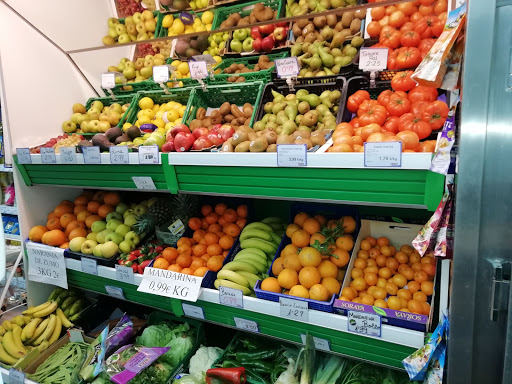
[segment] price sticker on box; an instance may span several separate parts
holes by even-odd
[[[294,77],[298,76],[300,70],[300,66],[296,56],[280,59],[274,60],[276,68],[278,78]]]
[[[64,164],[76,164],[76,148],[74,147],[61,147],[60,149],[61,163]]]
[[[368,142],[364,144],[364,167],[401,167],[402,161],[402,142]]]
[[[303,167],[307,166],[307,146],[304,144],[278,144],[277,147],[277,166],[284,167]]]
[[[13,368],[12,368],[10,369],[9,370],[9,384],[24,384],[25,380],[25,374]]]
[[[203,320],[205,319],[203,308],[197,306],[184,303],[182,303],[182,308],[185,316],[186,316]]]
[[[19,165],[20,164],[32,164],[32,160],[29,148],[17,148],[16,151],[16,153]]]
[[[179,219],[178,219],[170,225],[168,227],[169,231],[174,235],[179,235],[181,236],[185,231],[185,226],[183,222]]]
[[[385,70],[387,67],[388,52],[389,52],[387,48],[361,48],[359,56],[359,69],[365,71],[371,72],[372,71],[378,71]]]
[[[146,267],[140,284],[137,290],[143,292],[188,301],[196,302],[201,291],[201,286],[203,278],[171,271],[154,268],[150,267]]]
[[[347,311],[348,323],[348,331],[359,333],[365,335],[377,337],[381,337],[382,319],[380,315],[362,312],[354,311]]]
[[[64,256],[64,249],[51,247],[31,242],[27,242],[27,254],[29,262],[29,267],[28,274],[29,280],[44,283],[46,283],[59,286],[66,289],[68,289],[66,268]]]
[[[116,264],[115,266],[116,272],[116,280],[122,282],[130,284],[134,284],[134,272],[132,268]]]
[[[124,294],[123,290],[122,288],[108,285],[105,285],[105,289],[108,295],[115,298],[123,300],[126,300]]]
[[[237,308],[243,308],[243,293],[241,290],[229,288],[230,287],[219,286],[219,303]]]
[[[279,297],[280,309],[280,316],[284,318],[306,322],[308,322],[309,318],[309,312],[308,303],[304,301]]]
[[[234,317],[234,319],[236,327],[242,330],[247,331],[258,333],[260,332],[259,329],[258,323],[254,321],[236,317]]]
[[[109,148],[110,156],[110,160],[111,164],[128,164],[129,162],[128,147],[124,146],[113,146]]]
[[[101,76],[101,85],[103,89],[111,89],[115,88],[116,85],[115,80],[115,73],[103,73]]]
[[[139,158],[139,163],[142,164],[160,164],[160,162],[159,147],[155,145],[151,146],[141,146],[138,148]]]
[[[82,147],[82,150],[84,158],[84,163],[89,164],[100,164],[101,162],[101,156],[100,152],[99,147],[93,146],[89,147]]]
[[[98,276],[97,264],[96,260],[85,257],[81,257],[81,269],[83,273],[85,273]]]
[[[331,351],[330,347],[330,343],[329,340],[324,339],[315,337],[313,337],[314,344],[316,349],[319,350],[327,351],[327,352]],[[306,343],[306,336],[305,334],[301,334],[301,339],[303,344],[305,345]]]
[[[190,74],[192,79],[204,79],[208,77],[208,72],[207,65],[206,61],[189,61],[189,66]]]
[[[41,162],[44,164],[56,164],[56,160],[55,149],[52,147],[42,147],[40,150],[41,158]]]
[[[169,67],[166,65],[161,65],[157,66],[153,66],[153,78],[154,82],[159,83],[164,83],[169,81]]]
[[[144,190],[156,190],[156,187],[151,177],[147,176],[143,176],[137,177],[133,176],[132,179],[137,189]]]

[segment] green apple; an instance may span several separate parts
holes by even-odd
[[[118,39],[118,43],[122,44],[131,42],[131,40],[130,36],[126,33],[121,35],[120,35]]]
[[[150,78],[148,77],[152,76],[152,67],[150,66],[143,66],[140,70],[141,77],[142,76],[146,78]]]
[[[92,232],[88,234],[86,238],[87,240],[91,240],[96,242],[97,240],[97,234],[93,232]]]
[[[238,53],[242,52],[242,43],[238,40],[232,40],[230,44],[230,47],[233,52],[237,52]]]
[[[92,255],[94,247],[99,244],[96,241],[92,240],[87,240],[81,244],[81,251],[83,254]]]
[[[96,234],[96,241],[99,243],[104,243],[107,241],[105,240],[107,235],[114,232],[114,231],[107,229],[104,230]]]
[[[100,244],[96,245],[93,249],[93,255],[97,257],[103,257],[101,249],[102,244]]]
[[[110,212],[106,217],[107,222],[113,220],[113,219],[118,220],[122,222],[123,220],[123,218],[121,214],[117,212]]]
[[[115,211],[115,212],[121,215],[123,215],[128,208],[127,204],[123,203],[120,203],[116,206]]]
[[[148,209],[147,205],[143,204],[139,204],[134,208],[133,212],[135,215],[140,216],[145,213],[146,213]]]
[[[108,19],[108,26],[110,27],[114,27],[120,23],[118,19],[113,17],[112,17]]]
[[[75,123],[69,120],[63,123],[62,126],[63,131],[67,133],[71,133],[76,132],[76,130],[77,128]]]
[[[131,231],[131,227],[125,224],[121,224],[116,228],[115,233],[116,233],[120,234],[124,239],[124,237],[127,233]]]
[[[124,240],[130,242],[135,245],[139,244],[140,240],[140,238],[134,231],[130,231],[125,235]]]
[[[133,144],[136,146],[140,146],[141,145],[144,143],[144,139],[142,137],[138,137],[133,140]]]
[[[135,224],[137,220],[137,216],[133,214],[129,214],[131,215],[127,215],[124,219],[124,224],[130,227],[131,227]]]
[[[108,221],[106,225],[106,229],[108,229],[114,231],[118,226],[122,224],[122,222],[118,220],[114,219],[109,221]]]
[[[69,249],[74,252],[80,252],[82,244],[87,240],[85,237],[74,237],[69,243]]]
[[[133,209],[126,209],[123,213],[123,218],[126,218],[128,215],[133,214],[134,214],[134,213]]]
[[[110,241],[100,245],[102,254],[104,258],[109,258],[113,256],[117,253],[119,249],[118,245],[114,242]]]
[[[238,42],[245,40],[248,35],[247,33],[247,29],[238,29],[233,32],[233,39],[240,41]],[[118,27],[119,25],[116,26],[116,31],[120,34],[118,30]]]
[[[123,75],[126,79],[131,80],[129,79],[134,79],[136,76],[136,72],[134,68],[130,67],[126,67],[123,71]]]
[[[253,51],[253,43],[254,39],[250,37],[249,37],[244,40],[242,46],[243,44],[243,49],[245,52],[249,52]]]
[[[108,36],[112,38],[113,39],[117,38],[118,36],[117,31],[116,33],[116,28],[114,27],[110,27],[112,28],[109,28],[108,32]]]
[[[125,25],[120,23],[115,26],[116,33],[120,36],[127,33],[127,30]]]
[[[128,253],[135,249],[135,245],[133,244],[129,241],[123,240],[119,245],[119,249],[124,253]]]
[[[78,125],[82,125],[85,121],[88,121],[88,116],[85,114],[79,114],[81,115],[77,117],[77,123]]]
[[[92,224],[91,230],[96,233],[98,233],[106,229],[107,225],[107,223],[103,221],[99,220]]]
[[[93,109],[97,111],[99,114],[103,110],[104,106],[102,102],[98,100],[94,101],[93,101],[91,105],[89,110]]]
[[[111,124],[107,121],[100,121],[98,125],[98,131],[103,133],[107,132],[107,130],[111,128]]]
[[[110,233],[105,237],[105,241],[108,242],[112,241],[117,244],[120,244],[123,240],[123,236],[120,235],[120,234],[113,232],[111,233]]]

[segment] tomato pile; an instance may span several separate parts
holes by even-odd
[[[420,0],[383,7],[371,8],[372,21],[367,26],[367,31],[371,38],[379,38],[379,43],[372,47],[376,48],[380,47],[389,49],[387,68],[391,70],[414,68],[419,65],[422,60],[427,54],[436,40],[442,33],[447,17],[447,0]]]

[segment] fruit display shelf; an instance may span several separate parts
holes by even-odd
[[[311,310],[307,313],[310,319],[306,322],[300,322],[280,317],[280,304],[244,296],[243,301],[243,309],[236,308],[219,304],[219,291],[212,289],[203,289],[198,301],[194,303],[138,292],[137,287],[141,280],[141,275],[134,274],[134,285],[116,281],[116,273],[114,268],[97,266],[98,276],[87,274],[81,271],[81,264],[79,260],[66,259],[68,285],[103,294],[108,294],[104,286],[115,286],[123,289],[123,293],[126,300],[171,312],[178,316],[184,316],[182,304],[186,304],[202,308],[204,315],[204,320],[231,327],[236,327],[234,317],[255,321],[258,325],[259,333],[301,344],[301,335],[309,332],[314,336],[328,341],[329,347],[332,352],[354,357],[393,367],[402,369],[401,360],[413,352],[424,343],[424,333],[394,326],[382,325],[382,337],[369,337],[347,331],[348,319],[344,316]]]

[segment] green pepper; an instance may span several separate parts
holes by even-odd
[[[242,364],[233,360],[225,360],[222,364],[221,366],[224,368],[234,368],[242,366]]]
[[[260,359],[272,359],[276,358],[279,354],[280,353],[280,349],[270,349],[266,350],[262,350],[258,352],[239,352],[235,354],[235,357],[237,361],[252,361]]]
[[[261,360],[238,360],[239,365],[248,368],[253,368],[265,371],[268,375],[274,368],[275,363]]]
[[[256,381],[268,384],[270,384],[269,380],[266,380],[263,376],[252,369],[247,369],[245,370],[248,381]]]

